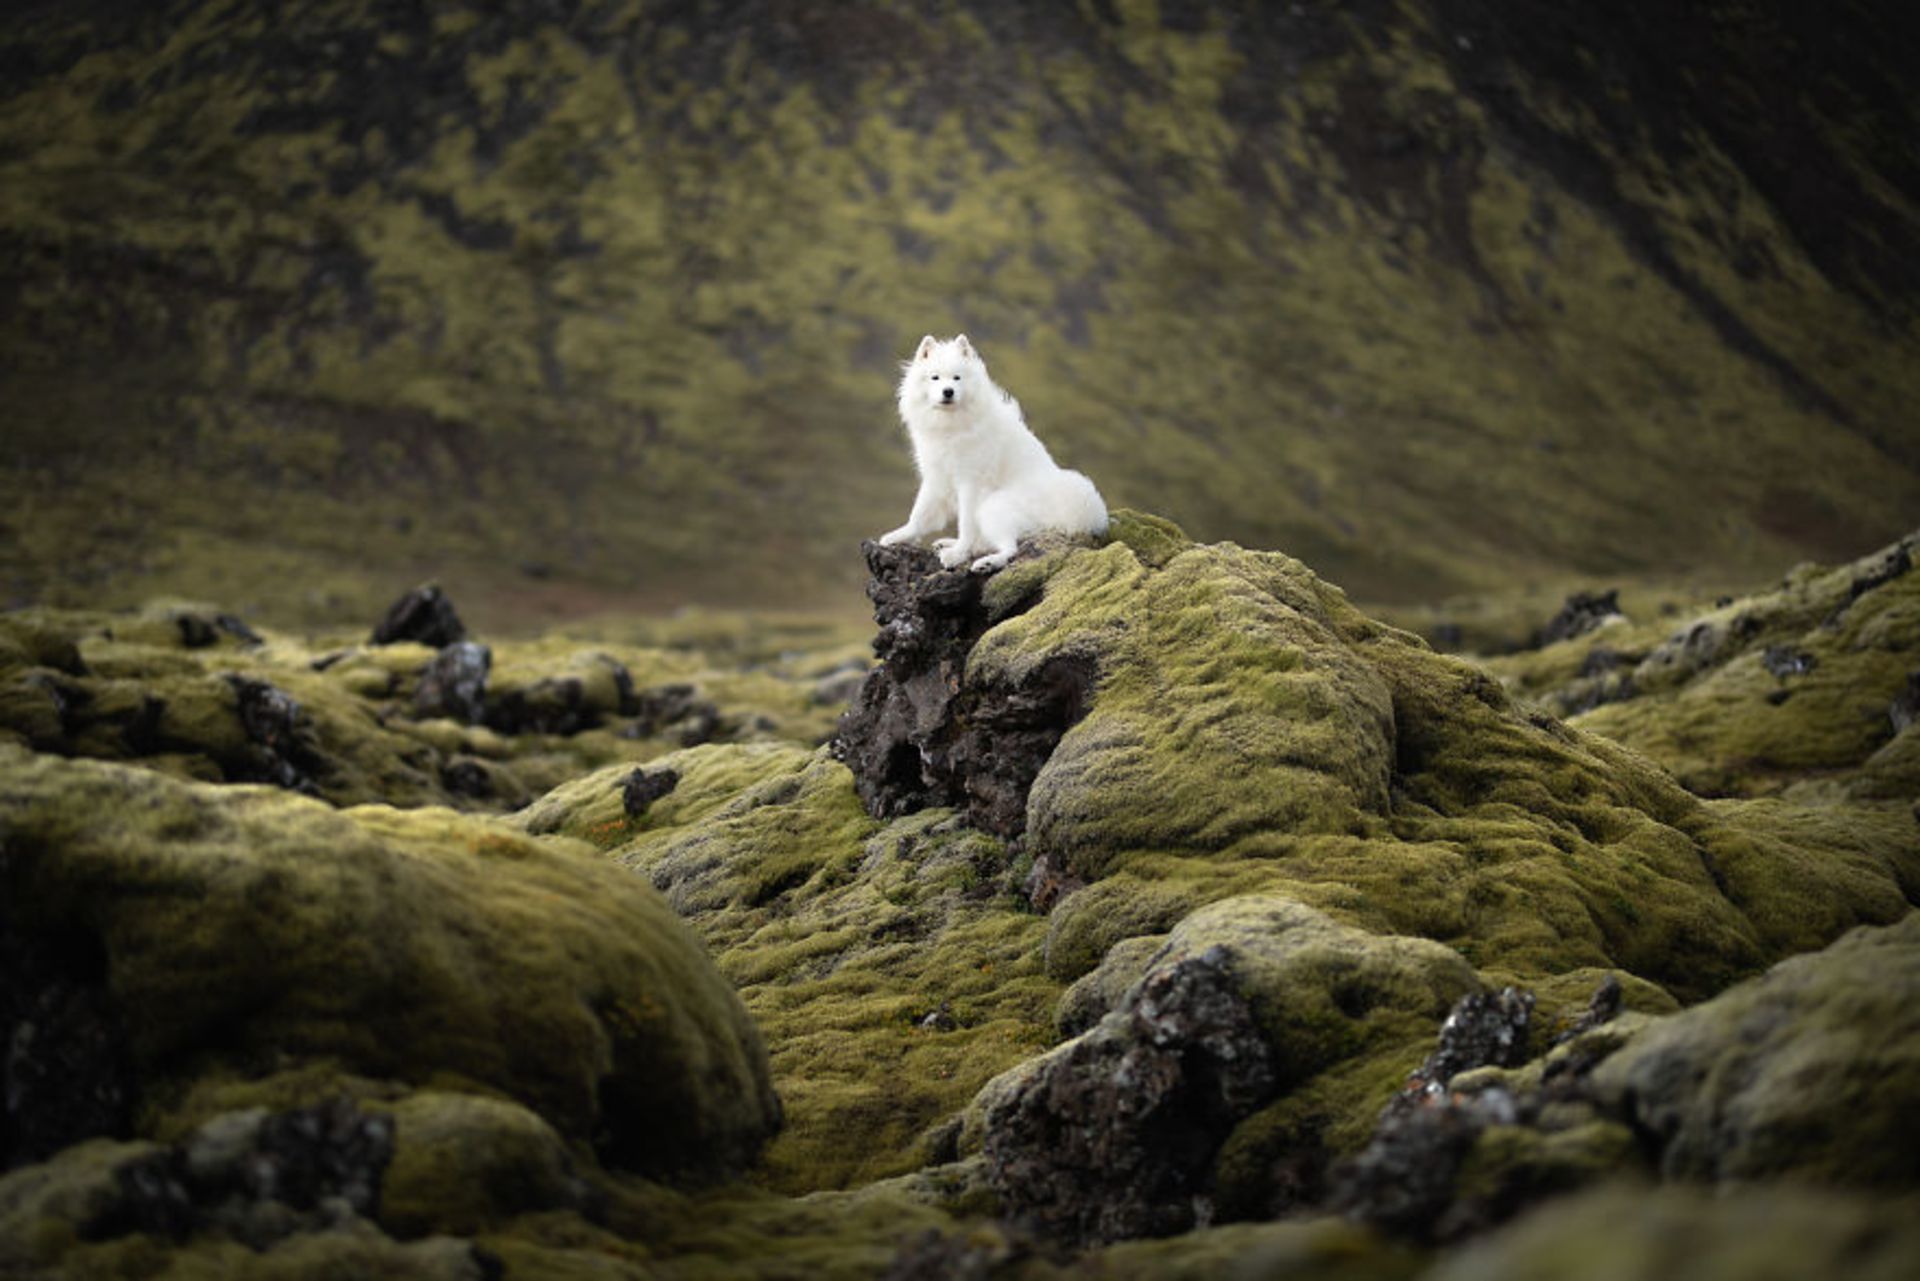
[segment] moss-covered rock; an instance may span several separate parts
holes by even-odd
[[[130,614],[45,610],[18,611],[0,620],[0,738],[45,752],[133,762],[176,776],[215,782],[270,782],[341,804],[449,805],[480,810],[508,810],[591,768],[611,762],[638,762],[688,743],[714,740],[825,739],[837,710],[815,699],[818,673],[803,660],[714,660],[675,637],[599,642],[566,636],[493,642],[457,641],[438,651],[413,641],[338,645],[252,628],[210,607],[160,603]],[[737,645],[724,628],[699,638]]]
[[[1651,1190],[1628,1186],[1595,1191],[1550,1207],[1479,1244],[1442,1261],[1426,1274],[1432,1281],[1516,1281],[1544,1277],[1578,1281],[1656,1281],[1681,1275],[1708,1281],[1791,1281],[1811,1277],[1844,1276],[1870,1281],[1891,1281],[1908,1276],[1920,1251],[1920,1235],[1909,1203],[1852,1198],[1795,1187],[1748,1189],[1715,1194],[1673,1187]]]
[[[1920,773],[1913,773],[1895,705],[1920,660],[1920,575],[1912,572],[1920,535],[1913,534],[1857,560],[1828,568],[1802,565],[1773,588],[1723,600],[1712,608],[1692,611],[1678,628],[1661,619],[1568,640],[1539,653],[1494,660],[1491,665],[1512,687],[1578,718],[1580,725],[1629,744],[1667,766],[1688,787],[1707,795],[1769,795],[1791,788],[1811,800],[1848,797],[1898,799],[1920,794]]]
[[[1140,933],[1164,932],[1167,915],[1136,910],[1153,895],[1184,904],[1272,889],[1374,930],[1440,939],[1491,971],[1545,975],[1586,966],[1617,966],[1686,995],[1702,996],[1769,959],[1826,941],[1853,922],[1890,920],[1905,912],[1916,869],[1913,845],[1892,829],[1798,819],[1771,826],[1701,804],[1641,757],[1516,705],[1477,668],[1433,653],[1414,638],[1368,620],[1295,560],[1228,546],[1188,547],[1156,569],[1120,545],[1063,554],[1032,605],[984,633],[968,660],[966,682],[1017,689],[1026,675],[1069,656],[1098,673],[1087,707],[1037,774],[1027,801],[1027,847],[1038,862],[1055,862],[1085,880],[1131,876],[1125,907],[1093,914],[1098,946],[1068,947],[1073,897],[1064,901],[1057,975],[1074,979],[1115,940],[1114,921],[1131,917]],[[1848,871],[1805,888],[1796,870],[1808,859],[1839,860]]]
[[[93,954],[135,1068],[146,1126],[198,1076],[216,1068],[256,1072],[290,1060],[334,1061],[357,1073],[419,1083],[442,1076],[479,1082],[523,1101],[562,1133],[592,1144],[612,1163],[649,1172],[727,1172],[747,1160],[779,1122],[759,1036],[700,948],[652,891],[575,844],[444,811],[363,807],[342,813],[284,791],[206,787],[110,764],[60,761],[1,746],[5,887],[10,929],[28,937],[57,938]]]
[[[407,1097],[393,1107],[393,1155],[383,1177],[378,1218],[383,1227],[402,1239],[438,1233],[471,1237],[523,1214],[588,1208],[597,1195],[579,1173],[560,1135],[536,1113],[506,1100],[425,1090]]]
[[[1213,1195],[1214,1155],[1238,1122],[1272,1099],[1354,1059],[1399,1056],[1480,981],[1456,952],[1426,940],[1375,937],[1284,898],[1252,895],[1215,904],[1190,915],[1173,931],[1109,1014],[1087,1032],[990,1082],[971,1108],[964,1143],[978,1141],[1007,1212],[1071,1240],[1096,1241],[1182,1231]]]
[[[1920,1110],[1920,1015],[1913,998],[1920,989],[1920,913],[1888,928],[1855,931],[1820,953],[1793,958],[1709,1002],[1661,1021],[1594,1070],[1594,1090],[1602,1100],[1621,1111],[1659,1152],[1660,1171],[1670,1178],[1741,1182],[1788,1175],[1804,1180],[1863,1187],[1910,1188],[1920,1181],[1920,1143],[1914,1142],[1914,1117]]]

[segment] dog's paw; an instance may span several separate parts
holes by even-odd
[[[1004,567],[1011,560],[1012,552],[1001,552],[982,556],[974,560],[970,567],[973,572],[980,573],[989,573]]]
[[[877,540],[878,544],[882,546],[891,546],[909,540],[912,536],[912,530],[910,526],[903,526],[881,535]]]
[[[938,557],[942,566],[949,569],[954,568],[966,561],[970,553],[960,546],[956,540],[941,540],[947,545],[937,547]]]

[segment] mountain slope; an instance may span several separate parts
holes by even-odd
[[[895,365],[922,332],[967,330],[1061,459],[1094,475],[1114,502],[1152,506],[1203,534],[1286,548],[1370,599],[1429,597],[1533,574],[1761,567],[1857,554],[1910,526],[1920,495],[1914,232],[1920,221],[1913,17],[1890,6],[1632,5],[1516,16],[1472,0],[1287,5],[903,6],[553,4],[507,17],[491,6],[335,1],[37,8],[0,39],[0,409],[8,528],[0,584],[14,600],[172,588],[283,614],[327,614],[431,565],[463,586],[547,577],[666,599],[855,587],[857,538],[897,523],[912,483],[890,399]]]

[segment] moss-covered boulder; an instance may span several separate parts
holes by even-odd
[[[1858,930],[1821,952],[1784,961],[1760,977],[1693,1009],[1664,1019],[1594,1070],[1596,1095],[1624,1115],[1659,1153],[1660,1170],[1667,1178],[1744,1182],[1788,1175],[1804,1180],[1863,1187],[1912,1188],[1920,1179],[1920,980],[1920,913],[1888,928]]]
[[[1493,660],[1490,665],[1513,689],[1578,719],[1579,725],[1631,745],[1662,763],[1690,788],[1707,795],[1753,796],[1786,793],[1809,800],[1851,799],[1901,801],[1920,795],[1920,759],[1899,704],[1920,665],[1920,574],[1912,573],[1920,542],[1918,532],[1856,560],[1831,567],[1799,566],[1775,586],[1688,611],[1681,623],[1652,617],[1563,641],[1540,651]]]
[[[334,1063],[356,1074],[413,1083],[444,1079],[499,1091],[526,1104],[562,1134],[591,1145],[611,1164],[654,1173],[718,1173],[740,1168],[779,1123],[759,1035],[700,947],[651,889],[577,844],[446,811],[364,807],[342,812],[277,789],[208,787],[106,763],[61,761],[0,745],[0,861],[9,949],[45,956],[46,982],[103,993],[102,1036],[130,1063],[130,1093],[118,1129],[136,1133],[157,1125],[188,1085],[211,1074],[251,1076],[300,1062]]]
[[[1803,1278],[1844,1276],[1862,1281],[1894,1281],[1911,1276],[1915,1259],[1920,1257],[1920,1234],[1909,1203],[1846,1197],[1792,1186],[1712,1194],[1681,1188],[1646,1189],[1624,1186],[1592,1192],[1547,1208],[1507,1230],[1437,1263],[1426,1275],[1429,1281],[1527,1281],[1548,1276],[1561,1281],[1660,1281],[1680,1275],[1705,1281],[1799,1281]]]
[[[1028,691],[1064,667],[1093,674],[1079,714],[1035,773],[1024,806],[1025,847],[1037,864],[1093,886],[1090,928],[1073,929],[1076,894],[1055,907],[1060,979],[1077,978],[1126,932],[1159,933],[1199,903],[1250,891],[1277,891],[1367,929],[1447,941],[1483,969],[1530,976],[1614,965],[1688,996],[1702,996],[1783,953],[1820,945],[1853,923],[1892,920],[1905,911],[1920,863],[1908,834],[1890,827],[1838,828],[1705,806],[1641,756],[1518,705],[1478,667],[1434,653],[1416,638],[1370,620],[1295,559],[1224,544],[1138,552],[1122,537],[1101,550],[1062,550],[1012,569],[981,598],[991,620],[968,655],[960,691]],[[968,713],[970,730],[992,739],[991,699]],[[1805,885],[1797,874],[1808,858],[1831,864],[1836,873]]]
[[[1424,1035],[1460,995],[1478,990],[1479,980],[1456,952],[1427,940],[1374,937],[1282,897],[1250,896],[1217,903],[1188,917],[1161,946],[1112,1012],[1084,1034],[998,1078],[981,1093],[969,1121],[986,1156],[989,1177],[1007,1212],[1068,1240],[1096,1241],[1185,1231],[1212,1195],[1214,1155],[1236,1124],[1276,1096],[1289,1093],[1328,1069],[1386,1049],[1395,1069],[1408,1039]]]
[[[679,746],[719,739],[820,741],[837,710],[816,696],[822,671],[845,662],[844,653],[709,656],[700,646],[740,647],[740,622],[708,619],[589,635],[479,641],[450,639],[444,620],[416,629],[448,643],[438,650],[397,635],[377,644],[255,630],[214,607],[161,602],[131,613],[31,609],[0,616],[0,739],[51,754],[125,761],[173,775],[211,782],[268,782],[342,805],[376,802],[499,811],[514,809],[567,780],[608,762],[640,762]],[[832,641],[836,631],[817,624],[807,639]]]

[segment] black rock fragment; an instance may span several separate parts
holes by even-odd
[[[182,612],[174,616],[181,635],[182,646],[190,649],[205,648],[216,644],[224,634],[248,646],[257,646],[263,643],[262,638],[241,619],[230,613],[217,613],[210,618],[199,613]]]
[[[684,683],[675,683],[642,690],[633,697],[629,714],[634,717],[632,723],[621,731],[623,737],[643,739],[671,732],[682,746],[698,746],[724,734],[729,726],[716,704],[700,696],[697,686]]]
[[[1768,672],[1783,680],[1790,676],[1804,675],[1817,667],[1817,657],[1810,652],[1787,645],[1767,646],[1762,655],[1762,663]]]
[[[1269,1054],[1246,1002],[1233,983],[1228,953],[1218,947],[1149,972],[1114,1013],[1055,1055],[986,1111],[984,1147],[988,1178],[1008,1215],[1047,1239],[1073,1246],[1186,1231],[1208,1217],[1209,1174],[1214,1157],[1235,1123],[1267,1100],[1275,1082]]]
[[[1900,733],[1920,718],[1920,669],[1908,674],[1904,690],[1891,701],[1888,710],[1889,719],[1895,732]]]
[[[230,781],[267,782],[308,795],[320,795],[317,776],[327,773],[331,768],[298,701],[271,683],[231,673],[225,678],[236,693],[238,715],[248,739],[248,749],[239,760],[221,762]]]
[[[652,803],[671,793],[680,781],[680,774],[669,766],[656,769],[635,769],[625,780],[622,790],[623,807],[628,817],[637,817],[645,813]]]
[[[405,641],[412,641],[438,648],[442,648],[465,639],[467,632],[451,602],[437,585],[427,584],[408,591],[394,601],[374,628],[371,639],[373,644],[388,644]]]
[[[491,771],[480,761],[474,758],[461,756],[449,759],[440,770],[442,784],[451,794],[476,799],[487,799],[493,797],[496,789]]]
[[[492,659],[490,648],[478,642],[461,640],[447,645],[423,668],[415,692],[415,714],[421,718],[448,717],[470,724],[481,722],[486,710],[486,686]]]
[[[95,938],[73,930],[50,933],[33,928],[0,898],[0,1066],[0,1171],[39,1161],[72,1144],[93,1137],[126,1137],[138,1091],[125,1027],[108,983],[106,954]],[[0,833],[0,875],[5,871],[4,833]]]
[[[1456,1074],[1483,1066],[1515,1067],[1525,1060],[1527,1036],[1535,1000],[1532,993],[1507,986],[1496,993],[1473,993],[1458,1001],[1439,1031],[1437,1046],[1413,1075],[1391,1107],[1444,1093],[1447,1084]]]
[[[1471,995],[1458,1003],[1443,1027],[1435,1050],[1383,1111],[1369,1143],[1329,1171],[1327,1208],[1386,1232],[1422,1243],[1449,1242],[1507,1219],[1528,1204],[1605,1174],[1606,1161],[1547,1157],[1477,1181],[1460,1177],[1481,1136],[1492,1127],[1515,1127],[1544,1135],[1563,1132],[1597,1118],[1586,1079],[1612,1047],[1579,1054],[1577,1045],[1546,1064],[1540,1088],[1520,1089],[1485,1082],[1465,1091],[1455,1083],[1462,1073],[1481,1067],[1517,1067],[1522,1060],[1533,995],[1508,988],[1496,994]],[[1607,977],[1565,1041],[1613,1019],[1620,1008],[1621,990],[1617,978]]]
[[[351,1100],[343,1097],[313,1107],[274,1114],[261,1109],[224,1114],[182,1141],[116,1170],[116,1194],[81,1230],[87,1239],[104,1240],[139,1232],[180,1240],[201,1231],[216,1228],[258,1250],[294,1233],[333,1227],[353,1218],[372,1219],[378,1212],[381,1182],[394,1150],[394,1122],[389,1115],[362,1112]]]
[[[1618,1016],[1623,1005],[1624,989],[1617,976],[1608,974],[1593,993],[1586,1008],[1565,1031],[1555,1038],[1555,1044],[1561,1044],[1609,1022]]]
[[[1593,631],[1607,619],[1622,614],[1617,601],[1618,589],[1611,589],[1603,593],[1578,592],[1568,597],[1559,612],[1533,635],[1530,648],[1539,648]]]

